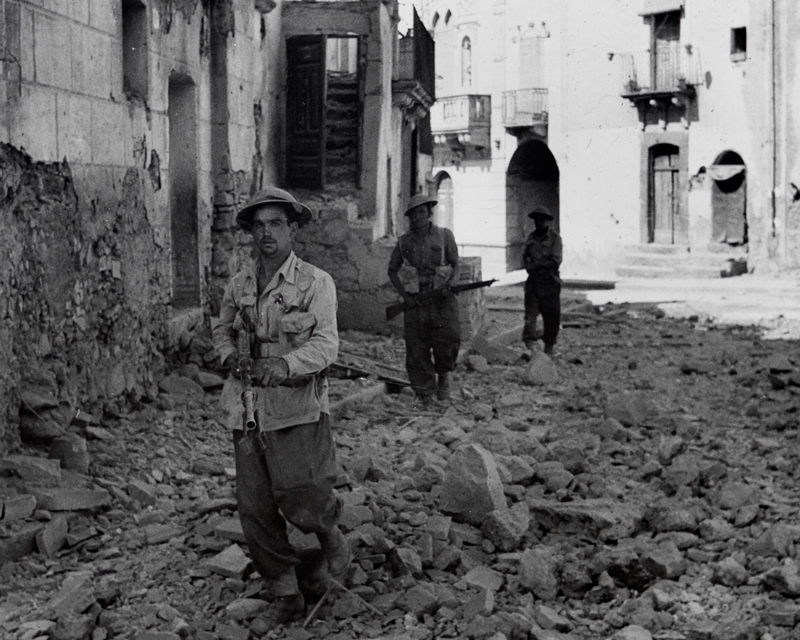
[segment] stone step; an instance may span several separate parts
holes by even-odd
[[[688,253],[689,249],[687,245],[661,244],[657,243],[645,243],[641,244],[627,246],[627,251],[631,252],[655,254],[672,254],[683,255]]]
[[[660,266],[678,268],[683,265],[689,264],[698,266],[719,268],[720,269],[727,269],[731,260],[738,259],[738,257],[729,256],[725,254],[703,253],[679,254],[656,254],[635,252],[624,254],[624,261],[625,265],[636,266]]]
[[[665,278],[674,277],[674,269],[668,267],[648,266],[640,265],[634,266],[620,266],[615,269],[616,275],[623,278]]]

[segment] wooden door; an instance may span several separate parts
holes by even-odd
[[[287,186],[320,189],[324,187],[326,128],[325,106],[326,88],[326,40],[324,36],[298,36],[287,39],[288,88],[287,95],[287,151],[286,155],[287,173]]]
[[[679,158],[678,149],[670,145],[656,150],[652,156],[650,181],[651,185],[649,220],[650,220],[649,241],[654,243],[671,244],[675,243],[675,232],[676,222],[679,212],[679,187],[678,162]]]
[[[712,241],[738,245],[747,242],[746,221],[746,175],[744,171],[726,180],[714,180],[712,184]]]
[[[679,71],[680,16],[680,12],[658,14],[653,17],[654,22],[652,48],[653,77],[656,91],[668,91],[676,88]]]

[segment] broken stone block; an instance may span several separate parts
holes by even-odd
[[[6,562],[14,561],[31,553],[33,553],[36,547],[36,536],[43,526],[40,524],[33,524],[22,527],[24,528],[16,531],[5,537],[0,538],[0,566]]]
[[[558,382],[558,372],[555,365],[548,355],[541,352],[534,353],[524,372],[523,380],[526,384],[533,385],[549,385]]]
[[[761,613],[761,622],[765,625],[773,625],[781,627],[794,627],[800,615],[800,606],[792,603],[784,602],[775,602],[768,605]]]
[[[615,419],[626,427],[637,426],[643,423],[646,419],[657,415],[658,411],[652,400],[641,393],[624,392],[609,396],[604,409],[605,417]]]
[[[415,550],[405,547],[396,547],[390,554],[389,559],[395,572],[399,575],[412,575],[418,577],[422,575],[423,568],[421,559],[419,555]]]
[[[783,558],[794,555],[794,545],[795,535],[793,529],[785,524],[777,523],[772,525],[747,547],[747,554],[754,556]]]
[[[503,584],[504,580],[503,575],[499,572],[487,566],[479,566],[469,571],[463,576],[462,581],[468,584],[484,590],[499,591]]]
[[[443,571],[453,566],[457,566],[461,561],[461,552],[455,545],[448,545],[437,555],[435,557],[433,561],[433,567],[438,570]]]
[[[424,526],[424,530],[432,535],[433,539],[443,541],[447,541],[452,523],[452,518],[448,516],[443,516],[438,514],[431,517]]]
[[[425,614],[433,613],[438,607],[438,601],[435,592],[425,584],[418,584],[408,589],[395,601],[398,608],[420,617]]]
[[[198,517],[202,517],[211,513],[218,513],[226,510],[235,511],[237,510],[237,503],[235,498],[217,498],[215,499],[207,499],[198,501],[195,510]]]
[[[760,492],[759,488],[745,483],[737,482],[729,482],[720,489],[719,496],[719,505],[721,509],[728,510],[736,510],[745,505],[758,504],[760,497]]]
[[[470,622],[478,616],[488,617],[494,612],[495,600],[494,591],[483,588],[480,592],[465,602],[461,608],[462,617],[466,622]]]
[[[220,388],[224,385],[224,378],[214,373],[202,370],[197,372],[195,380],[204,390],[210,390]]]
[[[734,537],[736,534],[735,528],[727,521],[719,517],[702,520],[699,524],[698,531],[703,539],[710,542],[728,540]]]
[[[4,522],[9,522],[30,517],[36,509],[36,499],[33,495],[27,494],[10,496],[0,499],[0,513]]]
[[[785,558],[780,566],[769,570],[762,577],[763,584],[772,589],[790,598],[797,598],[800,594],[800,572],[797,564],[792,558]]]
[[[49,458],[58,460],[62,468],[81,474],[87,474],[90,461],[90,457],[87,448],[85,439],[75,435],[68,435],[53,439],[49,451]]]
[[[84,613],[95,601],[94,588],[94,577],[91,571],[80,571],[68,574],[59,590],[45,605],[45,609],[52,612],[58,616]]]
[[[649,572],[658,578],[669,579],[674,579],[679,577],[685,573],[687,568],[687,563],[682,554],[673,543],[668,542],[648,550],[641,554],[640,559],[643,567]]]
[[[46,524],[36,536],[37,547],[40,553],[49,557],[52,557],[65,545],[68,532],[68,522],[64,515],[59,514]]]
[[[749,576],[748,571],[738,562],[732,557],[728,557],[713,566],[712,582],[730,587],[736,587],[740,586],[746,582]]]
[[[101,489],[52,489],[33,492],[37,500],[37,508],[52,511],[75,511],[87,509],[93,509],[108,506],[111,502],[111,497],[108,491]]]
[[[220,640],[249,640],[250,636],[250,632],[249,629],[238,625],[217,624],[215,628],[216,637]],[[153,639],[154,640],[172,640],[172,639],[163,638]],[[179,640],[179,638],[177,638],[173,640]]]
[[[472,354],[467,357],[466,363],[468,370],[480,373],[485,373],[491,371],[491,367],[485,357],[481,355],[476,355]]]
[[[611,638],[611,640],[652,640],[653,637],[650,631],[643,627],[638,625],[629,625],[617,631]]]
[[[0,460],[0,473],[13,472],[26,481],[40,482],[61,482],[61,467],[59,461],[33,456],[14,455]]]
[[[561,503],[543,499],[535,499],[529,497],[526,501],[537,524],[547,531],[556,531],[561,534],[573,534],[599,538],[603,540],[618,540],[629,537],[638,529],[643,517],[642,506],[631,503],[622,503],[605,499],[597,499],[577,500]]]
[[[788,373],[793,371],[794,366],[787,356],[782,353],[776,353],[769,358],[765,364],[765,368],[772,374]]]
[[[19,426],[20,437],[23,442],[35,444],[47,444],[57,437],[66,435],[68,427],[72,420],[74,411],[66,406],[60,406],[55,408],[45,409],[32,413],[25,411],[20,411]]]
[[[41,376],[34,380],[27,379],[20,382],[16,390],[22,404],[22,408],[32,412],[40,412],[44,410],[58,407],[57,390],[57,385],[55,381],[48,376]]]
[[[553,629],[560,632],[569,632],[572,628],[571,623],[554,609],[541,603],[537,603],[534,608],[533,613],[534,621],[543,629],[548,630]]]
[[[154,486],[139,480],[132,480],[127,487],[127,492],[131,499],[138,501],[143,506],[155,506],[157,499]]]
[[[593,431],[602,438],[619,442],[627,442],[630,437],[630,432],[619,420],[609,417],[604,420],[601,424],[593,428]]]
[[[236,517],[224,520],[217,525],[214,530],[215,534],[219,537],[243,544],[246,544],[246,540],[242,528],[241,522]]]
[[[182,528],[173,524],[152,524],[145,527],[144,530],[146,543],[149,545],[155,545],[164,543],[175,537],[181,536],[184,532]]]
[[[183,376],[172,374],[159,382],[159,390],[170,395],[191,396],[201,396],[205,393],[203,387],[190,378]]]
[[[269,607],[269,603],[263,600],[251,598],[243,598],[232,602],[225,608],[227,613],[235,620],[245,620],[254,618],[260,614],[265,612]]]
[[[517,548],[520,544],[531,523],[531,518],[528,505],[523,502],[517,502],[509,509],[501,509],[490,512],[486,517],[482,526],[482,534],[502,551],[511,551]]]
[[[507,365],[516,362],[519,358],[519,354],[511,348],[488,339],[482,335],[476,335],[473,339],[471,347],[474,352],[486,358],[488,364],[494,364]]]
[[[556,549],[543,546],[525,550],[520,560],[520,585],[532,592],[535,596],[544,600],[553,600],[558,594],[558,573],[559,557]]]
[[[217,573],[226,577],[242,579],[250,567],[251,562],[242,549],[235,543],[215,556],[205,562],[205,566]]]
[[[509,479],[511,484],[529,485],[535,474],[533,467],[519,455],[512,455],[510,456],[497,456],[497,460],[498,464],[502,464],[509,473]]]
[[[480,524],[488,513],[496,509],[507,507],[503,487],[493,456],[479,444],[469,444],[461,447],[452,455],[448,463],[440,497],[441,510],[458,516],[473,524]]]
[[[746,505],[737,510],[734,522],[734,527],[741,528],[747,526],[755,522],[758,517],[760,512],[760,508],[759,504],[749,504],[751,505]]]

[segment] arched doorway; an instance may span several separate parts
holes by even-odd
[[[730,245],[741,245],[747,243],[746,198],[746,166],[740,155],[732,151],[725,151],[717,157],[714,163],[707,170],[709,175],[712,179],[712,243],[726,243]]]
[[[454,216],[454,201],[453,182],[451,176],[446,172],[443,171],[437,174],[436,182],[437,184],[437,198],[438,202],[437,206],[434,210],[434,224],[453,230]]]
[[[529,140],[519,145],[511,159],[506,176],[506,271],[522,269],[522,253],[527,235],[532,229],[532,223],[526,215],[536,206],[545,206],[555,217],[554,226],[557,231],[559,227],[559,169],[554,157],[545,143],[539,140]]]
[[[669,144],[657,144],[650,149],[649,180],[648,223],[648,243],[675,244],[676,230],[680,213],[679,180],[679,147]]]

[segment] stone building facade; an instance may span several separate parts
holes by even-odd
[[[638,0],[633,2],[564,0],[422,0],[420,11],[437,44],[438,95],[432,118],[435,143],[434,172],[441,197],[450,203],[454,230],[465,253],[481,256],[487,276],[519,268],[519,246],[527,230],[524,213],[535,204],[545,204],[557,214],[565,245],[564,273],[573,276],[611,278],[621,275],[720,275],[727,265],[771,274],[798,268],[797,153],[800,131],[789,104],[798,84],[794,62],[800,52],[796,36],[800,23],[800,8],[792,1]]]
[[[171,352],[180,349],[195,363],[211,363],[206,321],[215,314],[224,284],[249,255],[248,237],[234,226],[236,210],[254,191],[268,185],[286,186],[311,205],[316,217],[298,238],[298,253],[333,274],[340,292],[340,321],[342,328],[385,329],[383,305],[394,300],[386,274],[387,257],[402,226],[403,205],[412,194],[428,188],[432,164],[427,113],[433,101],[431,41],[426,62],[423,29],[399,38],[396,0],[317,2],[301,0],[0,0],[0,244],[0,288],[2,296],[0,387],[0,452],[21,435],[31,440],[47,438],[87,412],[120,411],[131,402],[154,396]],[[302,152],[311,130],[302,131],[293,101],[310,43],[317,48],[316,65],[323,132],[316,131],[317,156]]]

